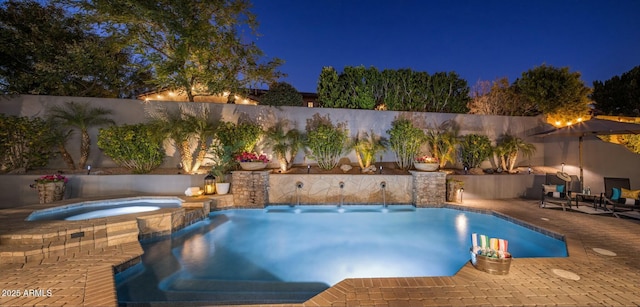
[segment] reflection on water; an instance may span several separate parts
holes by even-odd
[[[212,213],[211,219],[188,228],[167,240],[145,244],[142,268],[119,276],[118,289],[119,301],[200,301],[234,303],[263,302],[301,302],[346,278],[373,277],[452,276],[469,260],[470,234],[476,232],[510,240],[510,250],[514,257],[531,257],[566,256],[566,246],[563,242],[493,216],[450,209],[431,208],[404,210],[389,209],[387,213],[370,209],[359,211],[345,205],[343,213],[334,208],[298,208],[300,213],[286,207],[261,210],[231,210]]]

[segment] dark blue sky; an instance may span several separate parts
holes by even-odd
[[[289,75],[284,80],[304,92],[315,92],[318,77],[323,66],[332,66],[340,71],[346,66],[374,66],[381,70],[405,68],[432,73],[444,71],[455,71],[472,86],[479,80],[491,80],[506,76],[512,82],[524,72],[542,64],[563,67],[568,66],[572,72],[579,71],[588,87],[595,80],[604,81],[640,65],[640,0],[580,1],[576,0],[442,1],[417,0],[413,1],[387,0],[253,0],[253,11],[260,22],[258,44],[268,57],[278,57],[286,61],[280,70]]]

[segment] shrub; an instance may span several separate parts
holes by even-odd
[[[156,126],[151,124],[137,124],[133,125],[113,126],[99,130],[98,139],[98,145],[100,149],[120,166],[127,168],[138,174],[147,173],[161,165],[165,156],[164,150],[162,146],[162,136],[157,133],[158,130]]]
[[[390,136],[389,140],[390,148],[394,152],[397,166],[404,170],[408,170],[413,164],[413,159],[418,155],[421,144],[425,139],[425,134],[421,129],[414,127],[411,121],[407,119],[397,119],[392,122],[392,127],[387,132]]]
[[[387,140],[371,131],[370,134],[366,132],[357,135],[353,142],[353,147],[356,153],[356,156],[361,169],[365,169],[370,167],[375,161],[375,156],[376,154],[385,150],[387,144]]]
[[[489,158],[493,151],[490,139],[487,136],[475,134],[470,134],[462,137],[460,144],[460,154],[463,165],[469,168],[475,168],[479,167],[481,163]]]
[[[302,95],[291,85],[285,82],[277,82],[269,85],[269,91],[263,95],[260,99],[260,105],[281,106],[303,106],[304,102]]]
[[[271,148],[276,155],[282,170],[285,171],[291,168],[294,160],[300,147],[302,142],[301,135],[296,129],[289,129],[289,122],[286,120],[281,120],[272,127],[268,129],[265,135],[266,139],[265,145]]]
[[[345,123],[340,123],[334,126],[328,115],[322,118],[319,114],[315,114],[312,118],[307,120],[305,144],[310,151],[310,157],[315,160],[320,168],[325,169],[331,169],[337,166],[347,144],[349,136]]]
[[[253,152],[256,145],[263,133],[262,127],[260,125],[253,123],[240,123],[236,124],[229,122],[222,121],[215,130],[215,136],[222,145],[232,150],[232,157],[242,152]]]
[[[49,160],[53,154],[52,150],[56,141],[51,135],[52,128],[50,124],[39,118],[35,118],[8,116],[0,113],[0,169],[4,172],[25,172],[29,169],[46,166]]]

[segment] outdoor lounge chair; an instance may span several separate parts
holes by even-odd
[[[567,206],[571,209],[571,201],[572,203],[571,194],[572,182],[565,179],[561,179],[556,173],[546,173],[545,184],[542,185],[541,190],[541,197],[540,208],[546,208],[548,204],[553,204],[561,206],[565,212]]]
[[[640,211],[640,200],[631,198],[622,197],[621,189],[630,190],[630,180],[627,178],[622,178],[604,177],[604,181],[605,191],[602,196],[605,206],[610,206],[613,213],[616,217],[620,217],[618,215],[623,215],[635,217],[640,217],[640,214],[625,214],[634,211]]]

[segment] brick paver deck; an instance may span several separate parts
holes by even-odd
[[[453,277],[411,278],[347,279],[299,306],[636,306],[640,305],[640,225],[639,221],[538,208],[536,201],[514,200],[492,200],[474,201],[466,200],[464,206],[494,210],[545,229],[565,235],[569,251],[569,258],[513,258],[509,274],[502,276],[492,275],[476,270],[468,263]],[[134,258],[142,252],[139,243],[131,242],[109,247],[68,249],[63,255],[21,263],[0,263],[0,306],[117,306],[113,275],[113,266]],[[579,280],[568,279],[556,275],[553,270],[562,270],[578,274]],[[617,256],[606,256],[595,252],[592,248],[601,248],[614,252]],[[6,234],[11,228],[0,225],[0,234]]]

